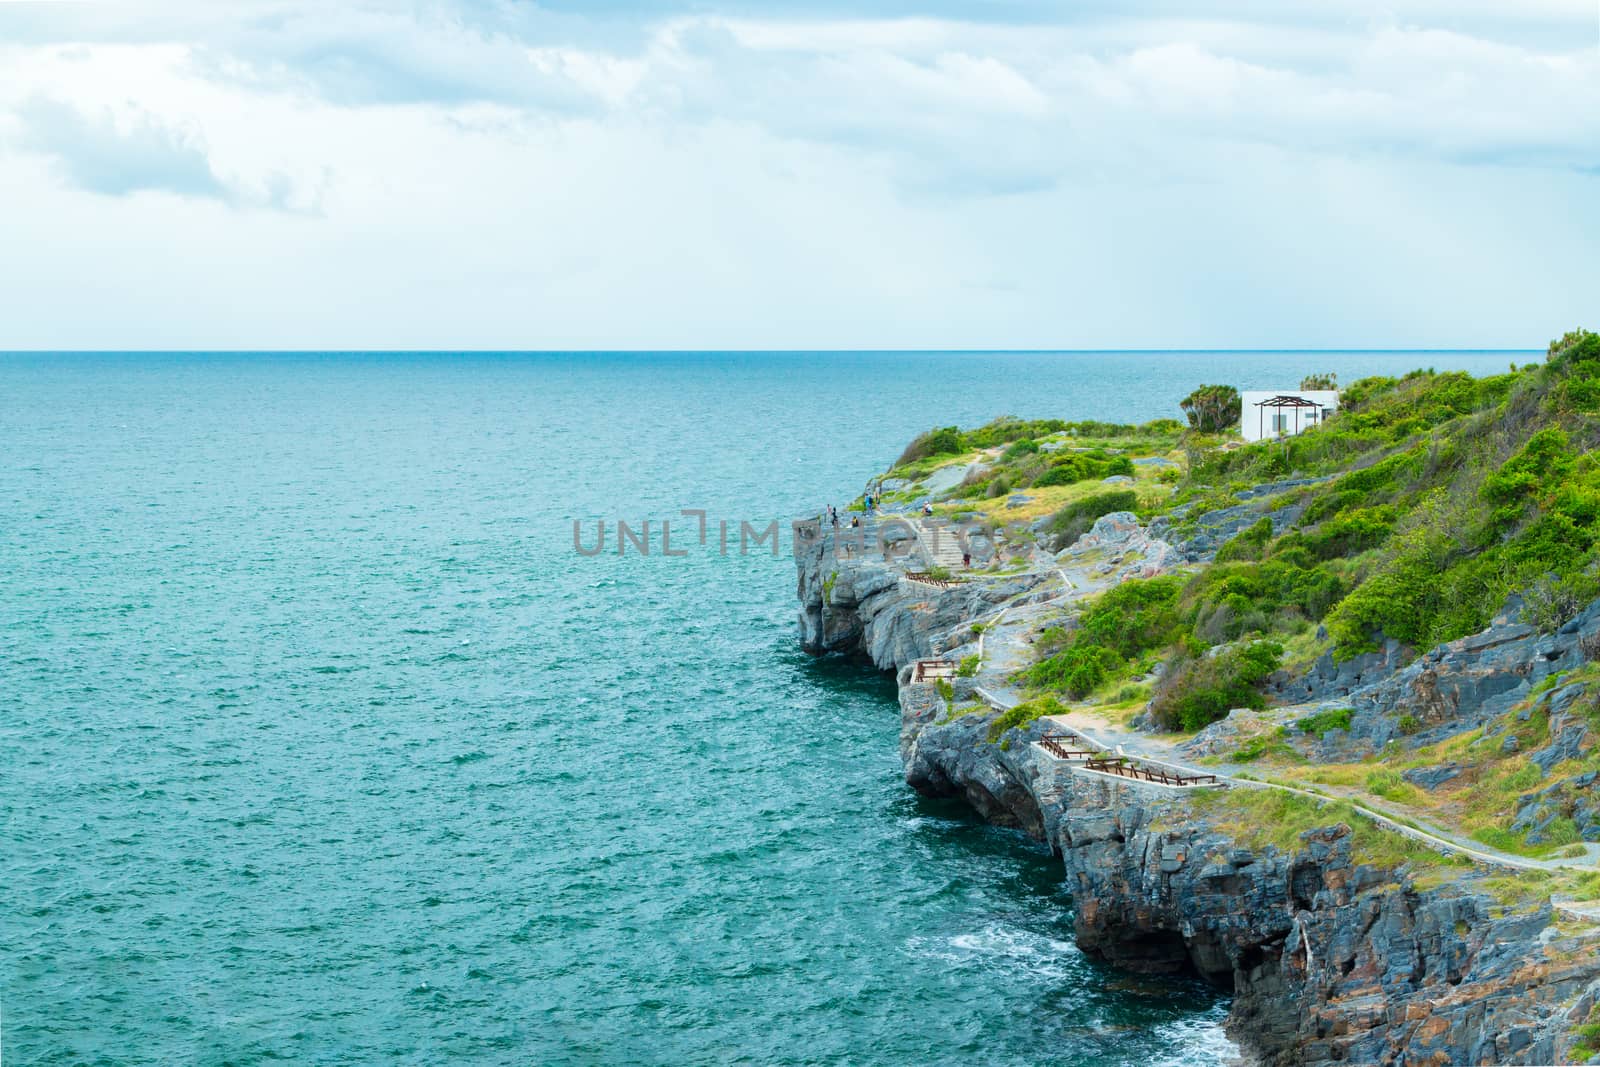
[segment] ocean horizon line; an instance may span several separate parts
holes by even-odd
[[[893,348],[555,348],[303,348],[147,348],[107,349],[52,348],[36,349],[0,349],[0,356],[151,356],[176,355],[259,356],[428,356],[473,355],[530,356],[723,355],[1095,355],[1330,354],[1541,354],[1541,348],[1469,347],[1359,347],[1063,348],[923,348],[915,347]]]

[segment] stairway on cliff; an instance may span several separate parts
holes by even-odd
[[[963,558],[965,550],[956,534],[955,528],[945,523],[932,523],[925,519],[919,519],[914,524],[921,553],[930,568],[937,566],[953,572],[961,569],[965,566]]]

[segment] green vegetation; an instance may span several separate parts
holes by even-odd
[[[980,656],[973,654],[962,658],[956,670],[956,674],[961,677],[972,677],[977,674],[980,664]]]
[[[1093,450],[1086,453],[1073,453],[1050,460],[1045,470],[1034,477],[1029,484],[1035,486],[1068,485],[1087,480],[1099,480],[1112,476],[1119,475],[1131,477],[1135,473],[1130,459],[1123,455],[1111,456],[1101,450]]]
[[[1230,428],[1238,424],[1241,412],[1241,398],[1237,389],[1227,385],[1203,385],[1195,390],[1181,401],[1180,405],[1192,428],[1202,433],[1216,433]]]
[[[1380,768],[1369,773],[1364,784],[1368,792],[1385,799],[1402,803],[1408,802],[1416,796],[1417,791],[1408,783],[1403,780],[1398,772],[1388,768]]]
[[[1048,526],[1048,531],[1058,537],[1058,543],[1071,544],[1090,529],[1095,521],[1104,515],[1122,511],[1132,511],[1139,505],[1136,493],[1131,490],[1102,492],[1082,498],[1064,506],[1053,515]]]
[[[1061,714],[1066,711],[1065,707],[1052,697],[1044,696],[1029,700],[1019,704],[1002,714],[990,725],[986,739],[991,743],[999,741],[1006,732],[1014,728],[1024,727],[1043,716]]]
[[[895,477],[918,479],[958,459],[983,461],[956,490],[954,496],[967,499],[994,498],[1022,489],[1063,486],[1120,475],[1132,477],[1136,472],[1128,454],[1165,454],[1177,447],[1183,426],[1174,419],[1160,419],[1137,426],[1104,423],[1002,418],[968,432],[952,426],[925,431],[908,445],[889,474]],[[988,451],[1004,447],[997,457]]]
[[[1574,1062],[1588,1062],[1600,1049],[1600,1003],[1596,1003],[1591,1008],[1584,1022],[1573,1028],[1573,1035],[1577,1038],[1570,1051],[1570,1059]]]
[[[1267,756],[1282,761],[1298,762],[1303,760],[1299,753],[1286,742],[1287,731],[1281,727],[1275,730],[1264,733],[1250,739],[1228,756],[1229,761],[1240,763],[1253,762]]]
[[[1322,711],[1298,720],[1295,725],[1302,733],[1314,734],[1320,739],[1333,729],[1349,729],[1354,712],[1352,708]]]
[[[930,457],[961,454],[970,450],[965,444],[964,436],[958,427],[944,427],[928,431],[917,436],[905,449],[894,465],[897,469]]]
[[[1600,594],[1600,335],[1577,330],[1552,344],[1547,362],[1484,378],[1422,369],[1399,378],[1365,378],[1344,388],[1340,411],[1320,427],[1287,439],[1225,450],[1208,447],[1219,422],[1237,402],[1225,387],[1207,387],[1187,398],[1189,467],[1167,506],[1188,505],[1177,531],[1181,537],[1212,511],[1237,505],[1236,490],[1264,482],[1323,476],[1328,480],[1280,495],[1272,504],[1301,503],[1300,519],[1277,532],[1264,516],[1224,545],[1213,565],[1189,577],[1125,583],[1085,612],[1083,629],[1041,649],[1043,657],[1024,677],[1035,690],[1078,699],[1167,662],[1150,710],[1166,729],[1196,730],[1235,707],[1260,707],[1260,686],[1281,661],[1286,644],[1299,664],[1329,647],[1340,660],[1371,650],[1386,638],[1420,649],[1481,630],[1513,591],[1524,595],[1526,621],[1546,631],[1559,626]],[[1140,498],[1131,491],[1088,495],[1058,510],[1049,527],[1070,541],[1109,511],[1138,508]],[[1109,620],[1129,616],[1137,639],[1108,637]],[[1315,715],[1312,733],[1337,728],[1339,720]],[[1417,733],[1424,725],[1414,715],[1399,724],[1402,734]],[[1044,453],[1018,448],[1017,462],[1040,462]]]
[[[1176,599],[1184,581],[1176,577],[1164,577],[1142,581],[1129,581],[1106,592],[1081,617],[1078,629],[1069,633],[1047,630],[1040,638],[1045,649],[1058,648],[1024,673],[1025,681],[1035,688],[1060,691],[1078,700],[1106,682],[1129,673],[1143,657],[1166,646],[1177,637]]]
[[[1278,667],[1283,651],[1281,645],[1266,640],[1225,648],[1217,653],[1198,656],[1181,655],[1169,663],[1151,701],[1150,712],[1157,723],[1166,730],[1196,731],[1223,717],[1233,708],[1260,708],[1266,705],[1258,686]]]
[[[1298,476],[1338,474],[1337,479],[1299,492],[1306,507],[1297,528],[1274,538],[1257,525],[1228,545],[1218,558],[1254,586],[1206,636],[1212,640],[1285,632],[1275,614],[1288,605],[1309,621],[1324,621],[1340,658],[1372,649],[1383,636],[1420,648],[1480,630],[1513,590],[1526,594],[1528,622],[1551,630],[1600,593],[1600,456],[1600,336],[1579,330],[1552,344],[1547,363],[1480,380],[1461,373],[1414,372],[1402,378],[1365,378],[1344,389],[1340,412],[1320,428],[1283,441],[1197,456],[1178,497],[1202,505],[1220,488]],[[1251,615],[1242,625],[1233,618],[1243,609]]]
[[[1451,859],[1418,842],[1377,826],[1348,801],[1312,798],[1271,789],[1241,788],[1194,793],[1192,801],[1244,847],[1272,846],[1292,854],[1303,848],[1302,834],[1342,824],[1350,829],[1353,857],[1359,862],[1390,869],[1408,867],[1414,871],[1453,865]]]

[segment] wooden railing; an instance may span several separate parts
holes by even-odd
[[[1040,739],[1040,745],[1048,752],[1057,758],[1067,760],[1089,760],[1101,758],[1100,751],[1067,747],[1076,742],[1076,738],[1068,734],[1047,734]]]
[[[1085,769],[1141,781],[1171,786],[1213,785],[1218,783],[1218,776],[1210,774],[1190,776],[1170,773],[1117,760],[1091,759],[1084,763]]]
[[[940,588],[950,588],[958,584],[955,580],[949,579],[936,578],[925,572],[907,572],[902,576],[907,580]]]
[[[925,659],[916,661],[912,680],[915,684],[937,679],[947,679],[954,676],[957,668],[955,663],[944,659]]]

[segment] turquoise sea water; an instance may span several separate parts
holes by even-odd
[[[1015,834],[983,827],[956,805],[918,800],[901,782],[892,681],[850,663],[810,660],[795,650],[792,560],[716,551],[716,521],[765,523],[849,498],[921,428],[1008,414],[1125,420],[1175,413],[1176,399],[1203,380],[1264,388],[1293,385],[1306,370],[1338,369],[1341,379],[1426,365],[1498,372],[1507,354],[1170,354],[0,356],[0,1037],[8,1064],[763,1063],[1214,1064],[1225,1000],[1197,984],[1139,981],[1089,962],[1071,945],[1071,903],[1050,854]],[[689,519],[673,529],[677,556],[577,555],[572,521],[677,519],[681,508],[705,509],[713,526],[703,548]]]

